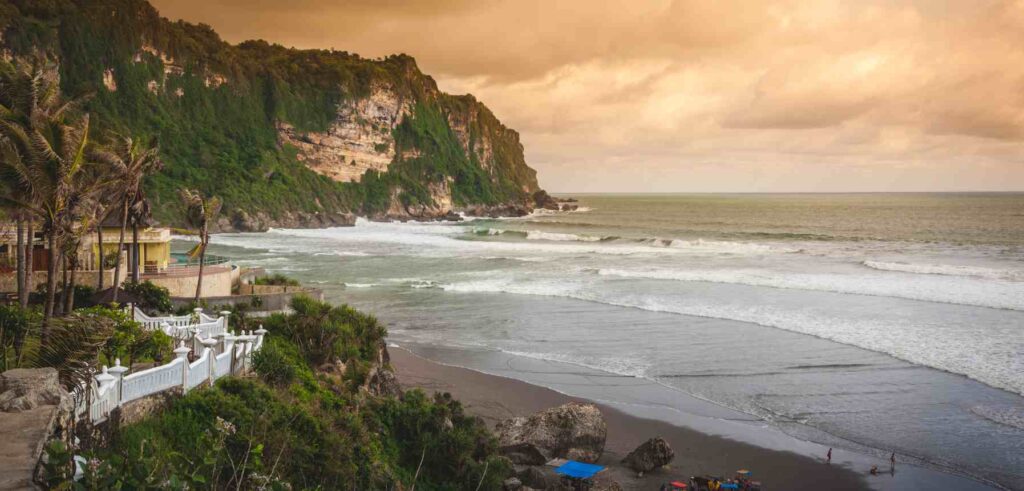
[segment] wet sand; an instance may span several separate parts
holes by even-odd
[[[657,489],[663,482],[703,474],[732,475],[736,469],[745,468],[753,471],[755,478],[763,482],[767,490],[853,490],[868,489],[867,476],[856,473],[839,465],[829,465],[820,460],[788,452],[771,450],[655,420],[639,418],[603,404],[598,404],[608,424],[608,435],[604,454],[599,463],[610,467],[609,472],[626,490]],[[528,383],[462,368],[438,364],[400,348],[390,348],[391,362],[404,388],[420,388],[430,392],[448,392],[460,400],[470,413],[480,417],[492,427],[502,420],[513,416],[528,415],[543,409],[574,401],[591,402]],[[646,440],[657,436],[664,438],[675,451],[676,456],[669,468],[655,471],[641,479],[618,463],[630,451]]]

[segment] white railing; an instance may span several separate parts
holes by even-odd
[[[203,383],[211,380],[210,368],[210,361],[212,357],[212,350],[209,348],[204,348],[201,357],[193,363],[189,364],[187,389],[191,389],[196,387]]]
[[[178,358],[169,363],[135,373],[123,378],[120,383],[122,388],[121,402],[127,402],[151,394],[162,391],[181,384],[184,363]]]
[[[219,317],[215,317],[205,314],[201,308],[195,308],[192,315],[172,316],[149,316],[135,306],[128,307],[128,312],[134,320],[143,325],[146,329],[155,330],[161,330],[167,334],[173,336],[182,332],[182,330],[198,326],[209,326],[220,322],[223,329],[227,330],[227,318],[231,312],[221,310]]]
[[[262,346],[267,331],[262,328],[237,335],[227,331],[227,315],[214,319],[206,315],[208,321],[188,326],[191,331],[194,350],[181,341],[178,348],[174,350],[176,358],[168,363],[150,368],[125,376],[128,368],[121,366],[119,358],[113,367],[104,366],[100,374],[94,376],[89,389],[78,392],[88,394],[76,409],[76,417],[81,418],[88,412],[89,419],[95,424],[104,421],[115,408],[134,400],[171,389],[180,388],[183,393],[206,384],[212,384],[216,379],[230,375],[242,374],[250,369],[252,353]],[[165,318],[147,316],[144,323],[141,317],[135,317],[149,329],[163,329],[169,325]],[[189,362],[189,353],[201,353],[194,361]]]

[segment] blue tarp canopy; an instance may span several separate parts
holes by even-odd
[[[593,476],[605,468],[602,466],[578,462],[571,460],[555,469],[556,473],[562,475],[574,478],[586,479]]]

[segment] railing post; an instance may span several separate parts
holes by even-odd
[[[121,401],[122,395],[123,379],[124,375],[129,369],[121,365],[121,361],[118,357],[115,361],[115,366],[108,369],[108,373],[112,374],[116,378],[117,390],[116,405],[119,406]]]
[[[227,342],[227,338],[229,335],[227,331],[222,332],[224,333],[218,333],[213,335],[213,338],[215,338],[219,344],[219,349],[218,354],[222,353],[228,350]]]
[[[265,329],[261,323],[259,327],[255,332],[257,336],[256,346],[257,348],[261,347],[265,340],[265,335],[269,332]]]
[[[91,407],[95,402],[103,400],[99,398],[107,392],[109,386],[115,381],[115,377],[108,373],[108,367],[104,364],[101,374],[97,375],[95,378],[98,384],[97,392],[96,396],[97,396],[87,409],[91,422],[97,422],[92,420]],[[99,416],[106,416],[106,414],[102,414]]]
[[[215,379],[216,352],[214,348],[218,342],[217,340],[211,338],[201,339],[201,344],[205,347],[204,354],[208,356],[207,364],[208,366],[208,373],[207,375],[210,386],[213,386]]]
[[[219,312],[220,317],[224,318],[223,323],[223,327],[226,331],[229,327],[228,323],[231,313],[230,311],[224,310]]]
[[[226,347],[226,351],[230,351],[230,359],[229,374],[234,375],[236,372],[236,366],[237,352],[240,341],[240,337],[232,332],[229,332],[228,336],[225,338],[225,342],[229,342],[230,346]]]
[[[181,341],[178,348],[174,350],[176,357],[182,360],[182,390],[183,394],[187,392],[188,388],[189,367],[188,354],[192,350],[184,345],[184,341]]]

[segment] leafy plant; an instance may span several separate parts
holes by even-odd
[[[0,305],[0,368],[4,370],[21,365],[24,349],[25,340],[29,335],[32,322],[32,312],[15,305]]]
[[[280,273],[276,273],[271,275],[258,277],[255,279],[254,284],[259,285],[293,286],[300,286],[300,282]]]
[[[149,281],[145,281],[140,283],[132,282],[127,282],[122,285],[122,288],[138,300],[137,306],[149,315],[170,312],[173,308],[170,297],[169,290],[163,286],[156,285]]]

